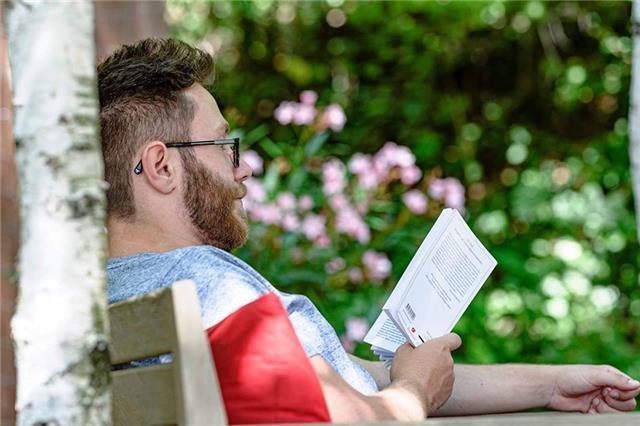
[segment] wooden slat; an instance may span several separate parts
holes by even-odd
[[[160,290],[141,297],[130,299],[111,305],[109,309],[110,333],[111,337],[110,353],[112,365],[150,357],[166,353],[172,352],[175,337],[175,327],[173,313],[171,291]]]
[[[112,372],[113,423],[118,426],[161,425],[177,424],[176,397],[174,390],[173,364],[158,364],[151,366]]]
[[[113,411],[116,424],[133,425],[153,425],[168,424],[191,425],[226,425],[226,415],[209,346],[203,328],[195,284],[191,281],[178,281],[168,288],[109,306],[111,328],[111,355],[113,364],[127,362],[165,353],[171,353],[173,359],[172,363],[116,371],[112,373],[113,385]]]
[[[172,285],[173,309],[175,317],[176,345],[179,350],[174,356],[177,371],[176,380],[182,381],[175,386],[180,388],[183,406],[179,408],[183,414],[183,424],[190,425],[223,425],[227,424],[226,414],[221,394],[210,348],[203,329],[196,289],[193,282],[179,282]]]

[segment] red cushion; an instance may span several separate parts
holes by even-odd
[[[215,363],[228,418],[229,424],[305,422],[331,422],[318,378],[296,335],[287,313],[276,294],[270,293],[241,308],[207,331],[209,341]]]

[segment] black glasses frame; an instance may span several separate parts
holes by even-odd
[[[235,168],[239,168],[239,156],[240,158],[239,148],[240,138],[236,137],[237,138],[230,138],[210,140],[194,141],[181,142],[163,143],[168,148],[178,148],[209,145],[232,145],[233,157],[233,164]],[[141,159],[134,168],[134,173],[137,175],[141,174],[143,170],[142,161]]]

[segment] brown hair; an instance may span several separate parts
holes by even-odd
[[[136,161],[134,156],[139,147],[152,140],[170,141],[186,141],[190,139],[190,128],[195,112],[195,105],[181,92],[195,83],[205,84],[213,75],[213,60],[210,55],[181,41],[170,39],[156,39],[152,38],[130,45],[123,46],[98,65],[98,83],[100,106],[100,118],[102,134],[102,148],[105,166],[105,178],[109,185],[107,190],[108,214],[123,218],[129,218],[136,214],[131,182]],[[185,149],[180,155],[188,155]]]

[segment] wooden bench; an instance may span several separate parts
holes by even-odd
[[[111,331],[110,359],[113,365],[137,361],[164,354],[171,354],[173,362],[112,371],[112,417],[115,425],[131,426],[142,425],[226,425],[226,415],[209,346],[203,330],[195,284],[190,281],[179,281],[168,288],[114,304],[109,307],[109,315]]]
[[[113,421],[115,425],[133,426],[140,425],[226,425],[226,415],[209,346],[203,330],[195,285],[190,281],[180,281],[168,288],[111,305],[109,309],[111,328],[111,358],[113,364],[122,364],[164,354],[171,354],[173,361],[169,363],[112,371],[113,387]],[[573,413],[541,412],[441,418],[432,418],[415,423],[430,426],[460,426],[464,425],[479,426],[499,425],[546,426],[567,425],[640,426],[640,413],[588,415]],[[364,425],[391,425],[395,422],[379,422],[375,423],[358,423]]]

